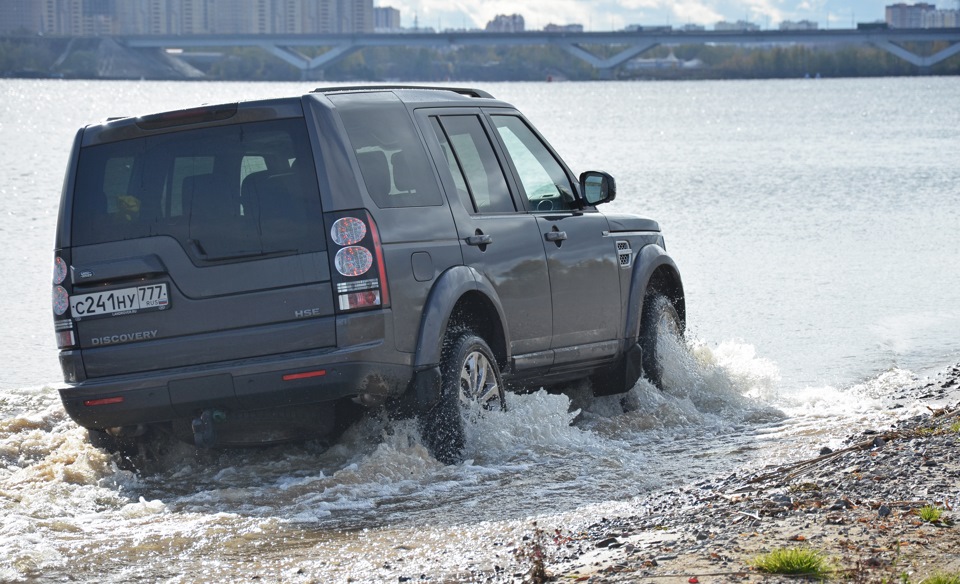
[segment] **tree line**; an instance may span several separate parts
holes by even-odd
[[[881,49],[863,45],[813,46],[796,45],[780,46],[683,45],[675,47],[657,47],[641,55],[645,65],[636,67],[623,66],[613,71],[601,71],[553,46],[424,48],[382,47],[364,48],[319,72],[310,72],[310,78],[334,81],[506,81],[558,79],[581,80],[606,79],[753,79],[762,78],[906,76],[923,74],[960,75],[960,54],[923,70]],[[99,78],[97,39],[57,39],[9,37],[0,39],[0,73],[6,76],[60,76],[68,78]],[[220,50],[205,48],[204,53],[214,51],[221,54],[219,59],[192,63],[209,80],[300,80],[303,75],[300,70],[258,48],[248,47],[225,47]],[[919,54],[932,54],[948,45],[928,42],[926,47],[904,47]],[[597,45],[587,48],[600,57],[613,55],[622,48]]]

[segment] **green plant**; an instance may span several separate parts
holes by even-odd
[[[802,575],[821,579],[825,579],[831,575],[833,571],[830,561],[822,552],[808,548],[780,548],[755,558],[751,563],[757,569],[764,572],[776,574]]]
[[[946,573],[938,572],[921,580],[919,584],[960,584],[960,573]]]
[[[949,425],[949,431],[956,433],[960,433],[960,420],[954,422],[950,427]]]
[[[925,522],[934,523],[939,522],[943,513],[943,510],[930,505],[926,505],[918,510],[918,514],[921,520]]]

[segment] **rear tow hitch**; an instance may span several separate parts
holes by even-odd
[[[194,436],[194,443],[199,448],[211,448],[216,444],[217,438],[215,425],[225,420],[226,416],[225,412],[218,410],[207,409],[202,411],[200,416],[192,420],[192,428]]]

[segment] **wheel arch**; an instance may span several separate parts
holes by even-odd
[[[643,312],[643,304],[649,291],[656,290],[668,298],[676,309],[681,322],[681,326],[685,327],[686,320],[685,301],[682,281],[677,265],[663,248],[655,243],[642,248],[637,256],[631,282],[629,304],[630,309],[626,319],[625,334],[630,339],[639,338],[641,316]]]
[[[432,288],[425,303],[418,337],[417,350],[414,362],[417,369],[436,366],[440,363],[445,335],[448,330],[458,328],[471,329],[484,339],[493,351],[502,371],[509,362],[510,356],[508,337],[509,333],[503,310],[492,284],[480,273],[470,266],[456,266],[442,273]]]

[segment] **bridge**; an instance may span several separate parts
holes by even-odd
[[[534,32],[506,33],[484,32],[397,33],[299,35],[252,35],[128,36],[115,39],[121,44],[132,49],[171,49],[225,47],[259,47],[301,70],[303,76],[318,71],[365,47],[389,47],[393,46],[438,48],[464,46],[556,46],[605,73],[655,47],[700,44],[751,45],[795,44],[808,45],[836,45],[857,44],[877,47],[924,69],[960,53],[960,28],[912,29],[871,28],[791,31],[699,31],[665,30],[569,33],[565,32]],[[930,55],[920,55],[904,48],[903,43],[927,43],[946,42],[948,46]],[[620,50],[612,56],[598,56],[588,47],[609,46]],[[306,47],[327,49],[321,55],[311,57],[304,55],[300,50]]]

